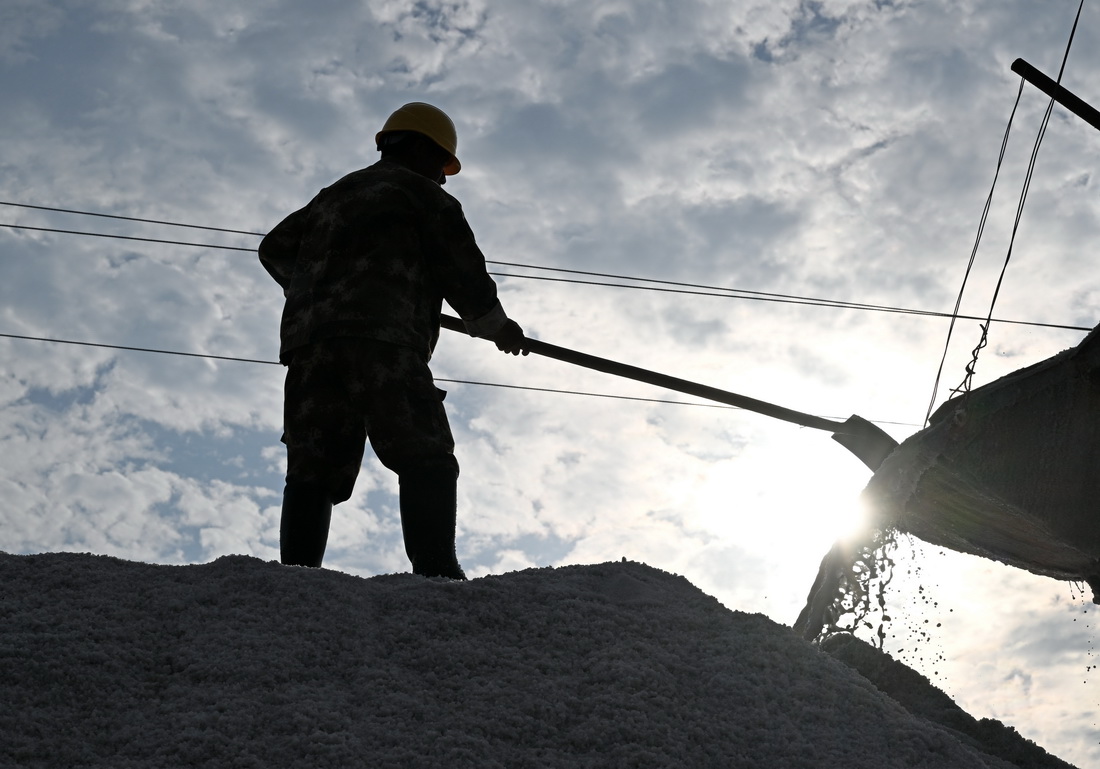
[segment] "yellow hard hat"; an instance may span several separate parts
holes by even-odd
[[[451,155],[451,159],[443,169],[445,175],[454,175],[460,171],[461,165],[456,156],[457,146],[457,134],[453,122],[443,111],[432,105],[421,102],[413,102],[404,105],[391,114],[380,131],[376,135],[376,144],[385,133],[397,131],[411,131],[420,133],[426,136]]]

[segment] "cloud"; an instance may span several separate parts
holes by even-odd
[[[10,66],[19,66],[34,62],[37,58],[32,51],[38,40],[47,37],[59,27],[63,19],[63,11],[55,7],[44,7],[31,0],[13,0],[0,11],[0,59]]]

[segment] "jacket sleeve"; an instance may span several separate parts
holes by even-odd
[[[260,262],[267,271],[283,289],[285,296],[293,276],[303,235],[305,230],[312,203],[288,216],[264,237],[258,248]]]
[[[473,337],[491,337],[499,331],[509,319],[501,304],[498,299],[490,311],[480,316],[473,318],[462,318],[468,334]]]
[[[439,257],[436,267],[436,276],[445,299],[460,316],[471,336],[491,336],[501,329],[508,318],[497,297],[496,284],[488,273],[484,256],[477,244],[472,231],[457,200],[450,198],[448,204],[438,211]]]

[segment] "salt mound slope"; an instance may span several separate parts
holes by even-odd
[[[76,554],[0,556],[0,765],[26,767],[436,767],[827,767],[1009,767],[945,730],[913,716],[854,671],[762,616],[731,612],[681,578],[635,563],[532,570],[459,583],[396,575],[363,579],[331,571],[291,568],[235,555],[201,566],[158,566]]]

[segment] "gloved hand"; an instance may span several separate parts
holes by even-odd
[[[514,320],[508,319],[501,328],[493,336],[489,337],[496,345],[500,351],[514,355],[528,355],[530,350],[524,349],[525,336],[521,328]]]

